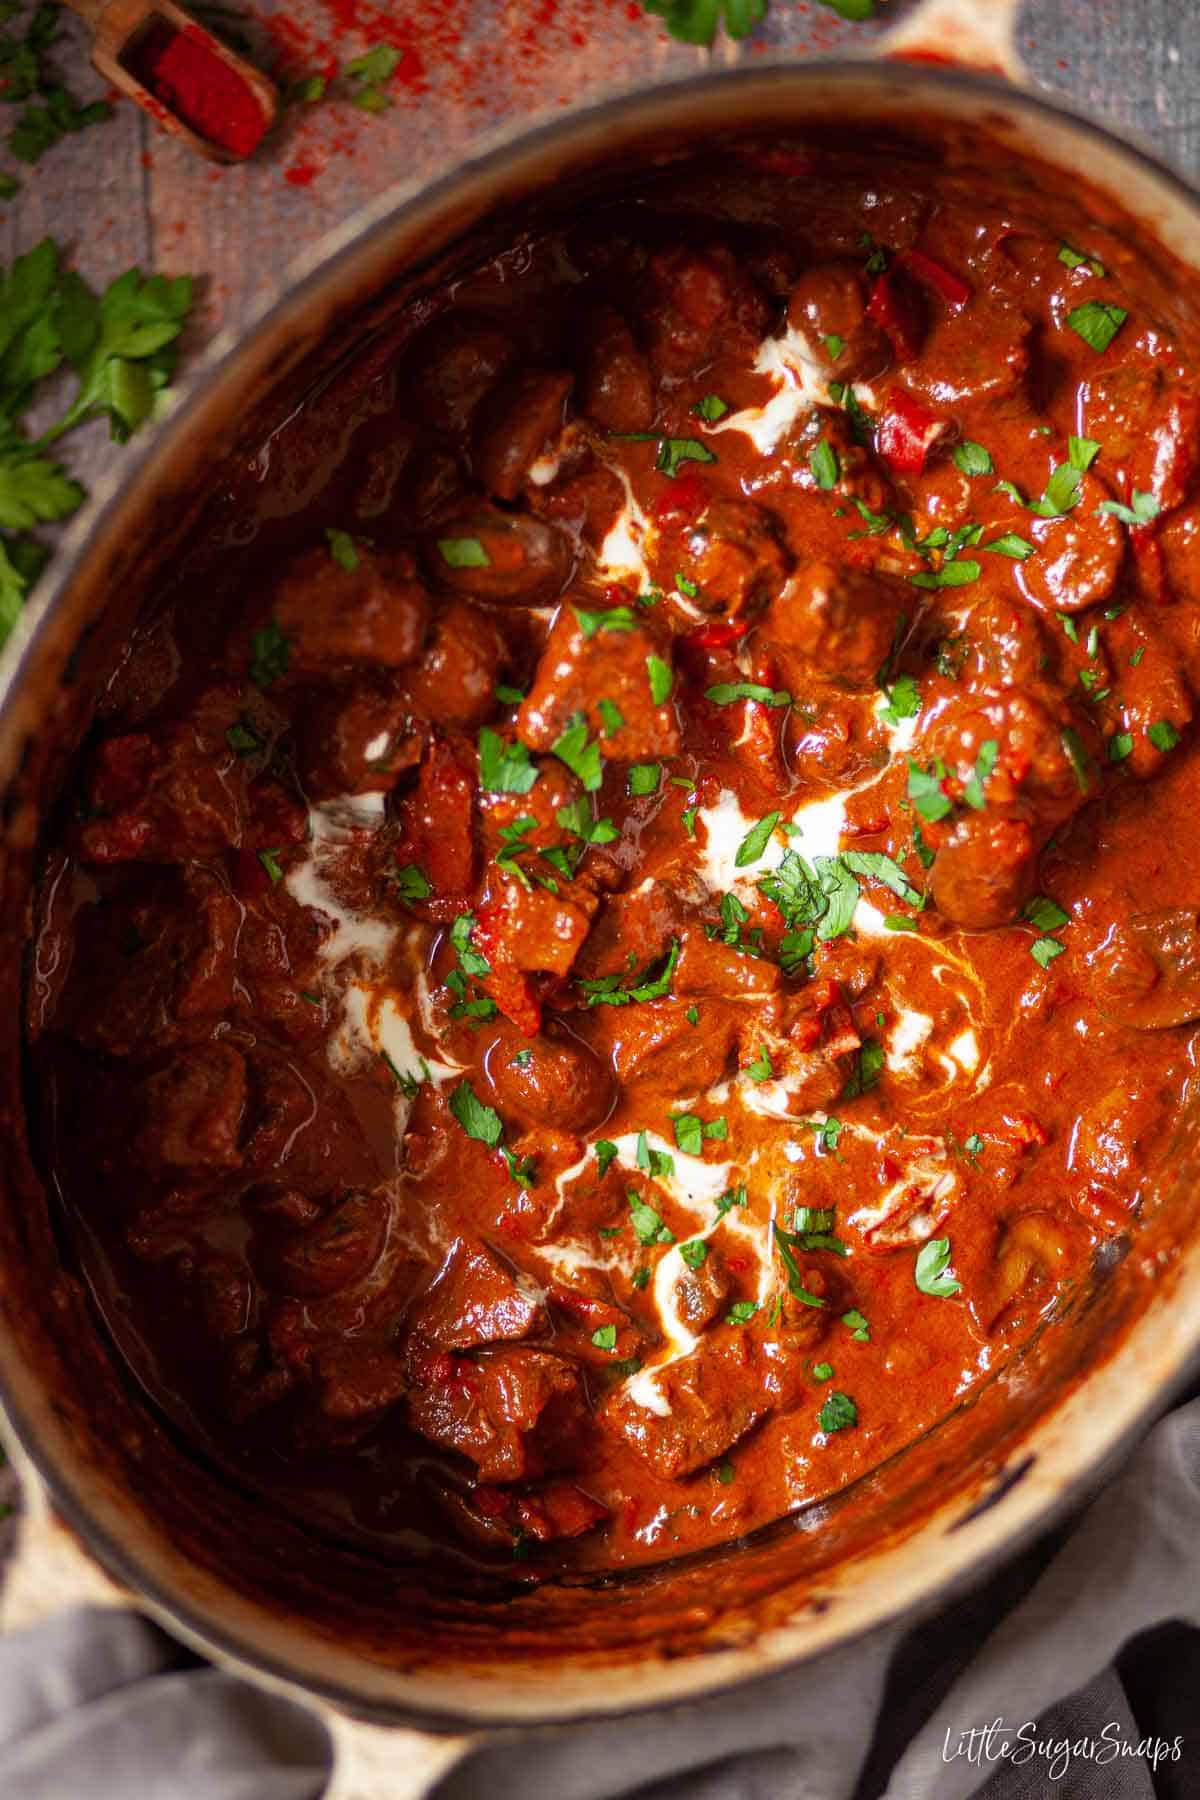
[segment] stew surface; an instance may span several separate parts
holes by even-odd
[[[1200,995],[1192,696],[1200,676],[1199,407],[1194,349],[1145,278],[1139,246],[1033,178],[970,182],[907,145],[822,148],[773,141],[685,167],[418,300],[299,407],[223,494],[209,531],[115,667],[45,865],[28,1015],[43,1153],[75,1249],[114,1337],[155,1404],[242,1480],[319,1523],[380,1547],[539,1572],[650,1561],[739,1535],[846,1485],[927,1430],[1054,1313],[1105,1244],[1129,1234],[1191,1076]]]

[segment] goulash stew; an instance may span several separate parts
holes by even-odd
[[[656,1561],[741,1535],[852,1482],[931,1428],[1030,1337],[1135,1221],[1191,1075],[1200,990],[1193,713],[1200,666],[1197,364],[1129,239],[1034,179],[989,192],[903,146],[820,148],[772,141],[671,171],[418,297],[308,398],[243,468],[113,670],[45,858],[28,1019],[42,1158],[98,1309],[158,1414],[244,1482],[353,1542],[537,1574]]]

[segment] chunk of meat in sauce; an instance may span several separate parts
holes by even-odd
[[[414,1302],[405,1320],[407,1328],[441,1349],[460,1351],[541,1334],[547,1326],[546,1313],[535,1293],[483,1242],[456,1241],[429,1289]]]
[[[683,377],[695,372],[728,345],[732,333],[740,332],[753,342],[762,336],[769,316],[766,302],[727,247],[715,245],[701,252],[678,245],[650,255],[646,300],[639,306],[641,329],[653,369],[662,377]]]
[[[733,1284],[720,1253],[702,1245],[705,1253],[698,1262],[685,1268],[675,1282],[674,1301],[680,1317],[691,1332],[699,1334],[720,1315],[733,1291]]]
[[[486,1350],[471,1359],[416,1346],[410,1354],[412,1384],[407,1401],[409,1423],[423,1436],[474,1461],[483,1481],[510,1482],[535,1478],[548,1470],[571,1465],[586,1411],[576,1366],[548,1352],[519,1347]]]
[[[342,795],[385,791],[393,787],[404,772],[420,762],[424,736],[414,723],[407,693],[379,677],[360,680],[318,695],[301,719],[297,755],[297,768],[309,799],[320,802]]]
[[[436,431],[463,434],[467,430],[477,407],[511,366],[517,354],[511,333],[499,322],[465,312],[448,312],[432,322],[414,339],[400,365],[397,376],[398,386],[420,418]]]
[[[272,1286],[282,1293],[312,1300],[323,1299],[365,1279],[382,1253],[388,1226],[389,1211],[381,1193],[353,1190],[337,1198],[328,1211],[315,1222],[281,1235],[269,1228],[257,1256]]]
[[[421,658],[404,673],[401,690],[412,714],[445,727],[473,728],[487,721],[497,710],[496,684],[505,659],[505,641],[493,617],[466,601],[452,600],[436,612]]]
[[[780,593],[792,563],[780,537],[777,523],[766,509],[750,502],[723,500],[708,504],[698,520],[666,539],[658,554],[667,586],[677,585],[675,570],[681,568],[697,589],[694,603],[705,611],[736,615]]]
[[[675,706],[671,698],[656,703],[651,686],[651,657],[663,664],[669,677],[671,648],[668,634],[644,617],[633,618],[628,606],[592,611],[577,603],[561,607],[517,721],[518,737],[532,749],[550,752],[579,714],[588,721],[589,737],[601,737],[604,756],[620,762],[673,754],[679,749],[679,725]],[[609,708],[615,708],[621,722],[618,726]]]
[[[482,1060],[483,1087],[505,1117],[510,1114],[534,1124],[582,1134],[599,1127],[611,1113],[617,1094],[610,1068],[584,1043],[570,1034],[563,1023],[551,1021],[532,1041],[510,1026],[502,1026],[489,1042]]]
[[[583,412],[608,433],[628,433],[649,430],[656,410],[651,373],[626,321],[615,308],[601,304],[584,315],[576,341],[580,372],[579,404]]]
[[[534,463],[551,444],[562,427],[567,395],[573,382],[571,374],[560,371],[532,368],[523,370],[501,383],[481,405],[474,423],[474,458],[476,473],[486,490],[501,501],[515,501]]]
[[[762,628],[787,678],[800,687],[813,681],[838,683],[854,689],[871,684],[888,657],[898,633],[915,609],[913,590],[888,575],[815,560],[797,571],[765,613]]]
[[[150,1075],[140,1088],[137,1104],[142,1118],[135,1142],[139,1160],[150,1171],[205,1172],[238,1167],[241,1161],[239,1143],[246,1106],[246,1065],[241,1053],[232,1046],[216,1042],[180,1052],[162,1069]]]
[[[818,363],[833,377],[845,381],[871,381],[886,371],[892,360],[892,346],[881,326],[868,313],[869,283],[860,265],[847,259],[817,265],[803,273],[792,290],[788,305],[788,325],[803,332]]]
[[[555,598],[567,584],[574,562],[570,538],[555,526],[525,513],[507,512],[481,505],[449,514],[432,532],[425,549],[426,566],[433,580],[453,593],[487,603],[532,605]]]
[[[287,643],[286,676],[331,672],[345,666],[400,668],[415,659],[423,642],[429,616],[429,597],[409,558],[383,558],[356,541],[354,568],[346,568],[324,548],[315,548],[296,557],[277,580],[272,597],[272,618]]]
[[[655,1372],[653,1379],[667,1411],[661,1412],[641,1404],[627,1382],[606,1399],[600,1412],[607,1423],[663,1479],[679,1480],[728,1452],[766,1413],[769,1408],[751,1378],[751,1334],[738,1327],[724,1327],[707,1337],[702,1348]]]
[[[474,759],[466,746],[438,734],[431,738],[417,774],[415,785],[404,794],[399,807],[401,842],[395,857],[399,865],[415,864],[431,886],[434,903],[442,903],[441,912],[465,910],[465,900],[473,886],[476,866],[475,791]]]

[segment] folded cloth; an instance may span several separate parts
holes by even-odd
[[[802,1666],[707,1700],[616,1721],[495,1734],[433,1786],[428,1800],[878,1800],[1154,1800],[1192,1800],[1200,1790],[1200,1473],[1200,1399],[1162,1419],[1113,1483],[1076,1519],[939,1615],[915,1627],[890,1626]],[[0,1641],[0,1794],[7,1800],[318,1800],[328,1780],[329,1744],[321,1724],[303,1709],[204,1666],[135,1615],[86,1608]]]

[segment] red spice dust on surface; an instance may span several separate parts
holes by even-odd
[[[260,142],[269,122],[254,92],[212,47],[208,35],[194,25],[181,32],[157,21],[134,48],[130,69],[155,98],[204,139],[239,157],[250,156]]]

